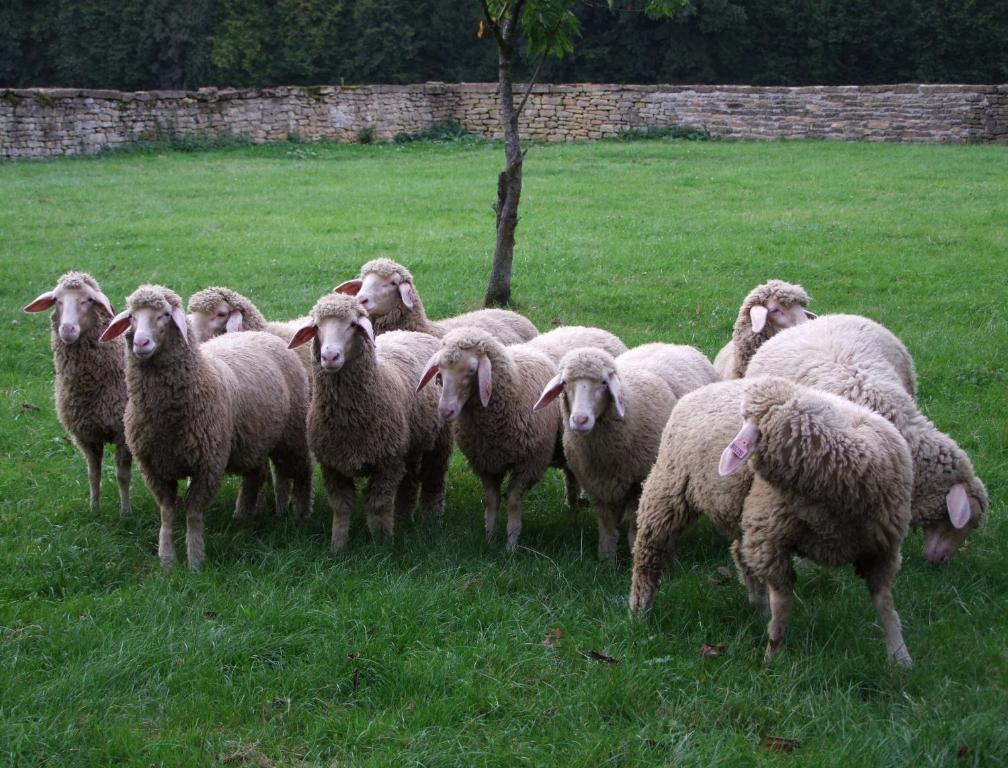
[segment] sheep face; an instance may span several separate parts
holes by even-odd
[[[383,275],[370,271],[361,279],[346,281],[334,290],[339,293],[345,293],[356,296],[361,304],[372,317],[381,317],[391,312],[401,304],[408,310],[413,309],[418,300],[415,289],[411,282],[403,280],[400,274]]]
[[[962,545],[969,534],[980,525],[989,505],[989,499],[985,488],[980,480],[974,477],[968,481],[954,484],[942,498],[939,494],[934,499],[930,499],[926,509],[935,508],[935,520],[925,525],[925,538],[923,552],[929,563],[936,566],[946,564]],[[920,504],[922,500],[914,498],[914,506]]]
[[[616,419],[623,420],[625,413],[623,386],[617,373],[610,370],[599,378],[584,376],[566,379],[563,371],[548,382],[532,410],[538,410],[546,406],[562,393],[565,394],[569,413],[568,426],[574,433],[587,434],[592,430],[597,422],[612,404]]]
[[[169,333],[178,333],[186,340],[188,328],[186,316],[180,308],[171,306],[165,301],[163,306],[144,305],[130,310],[127,319],[129,328],[127,339],[131,353],[139,360],[148,360],[165,344]],[[109,329],[115,324],[114,320]]]
[[[451,349],[447,355],[444,349],[434,354],[428,362],[417,386],[418,392],[436,376],[442,387],[438,407],[439,415],[445,423],[456,421],[477,388],[482,407],[486,407],[490,399],[492,383],[492,368],[489,358],[475,350],[457,347]]]
[[[316,361],[323,372],[334,373],[340,370],[348,360],[356,356],[359,352],[361,344],[367,343],[374,344],[374,333],[372,324],[364,312],[322,316],[297,331],[288,346],[293,349],[315,339],[317,356]]]
[[[192,311],[188,316],[197,341],[202,342],[227,332],[234,332],[241,331],[243,326],[243,316],[241,312],[231,306],[228,302],[222,300],[208,310]]]
[[[753,333],[761,333],[768,325],[771,335],[816,317],[816,315],[806,310],[799,304],[787,305],[772,297],[763,304],[756,304],[750,308],[749,313]]]
[[[98,317],[97,307],[102,307],[110,316],[114,314],[108,298],[99,290],[79,280],[65,281],[61,280],[53,290],[42,294],[23,309],[27,312],[39,312],[55,306],[55,324],[58,336],[64,344],[73,344],[77,342],[82,331],[91,329],[105,320]]]

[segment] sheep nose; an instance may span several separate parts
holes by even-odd
[[[79,334],[79,326],[71,323],[62,323],[59,327],[59,336],[65,341],[75,341]]]
[[[570,420],[572,429],[576,431],[588,431],[591,427],[589,415],[582,413],[575,413],[577,414],[572,414]]]
[[[148,347],[152,344],[152,340],[148,337],[144,336],[136,336],[133,345],[135,349],[140,350],[146,349]]]
[[[369,297],[363,296],[365,297],[358,297],[360,303],[365,309],[369,308],[371,301]]]
[[[342,362],[342,352],[339,350],[335,350],[327,347],[320,350],[320,357],[323,367],[330,368],[337,368],[341,366]]]
[[[455,417],[457,413],[457,408],[454,406],[439,406],[439,414],[444,421],[452,421]]]

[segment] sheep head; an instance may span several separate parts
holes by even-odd
[[[568,352],[560,361],[560,372],[548,382],[532,410],[538,410],[548,405],[562,393],[566,393],[569,409],[568,427],[573,431],[582,434],[590,432],[611,404],[616,418],[621,421],[625,416],[625,397],[622,382],[616,370],[614,358],[603,350],[592,348],[580,348]]]
[[[357,354],[362,343],[374,345],[374,331],[367,312],[353,295],[333,293],[320,298],[310,313],[311,322],[297,331],[288,346],[292,349],[314,340],[315,342],[313,357],[323,371],[330,373],[340,370],[346,362]]]
[[[356,296],[371,317],[378,318],[390,313],[401,304],[407,311],[413,309],[420,301],[414,286],[413,276],[405,267],[389,259],[379,258],[366,263],[361,267],[360,278],[343,282],[333,290],[337,293],[343,293]]]
[[[736,326],[748,325],[752,334],[765,333],[769,337],[780,331],[817,317],[806,309],[810,299],[802,286],[775,279],[753,289],[744,300]]]
[[[259,330],[260,328],[246,327],[246,320],[247,308],[250,304],[246,298],[227,288],[215,286],[199,291],[191,296],[188,303],[189,318],[197,341],[202,342],[224,333],[237,332],[244,330]]]
[[[142,285],[126,299],[127,308],[113,318],[100,338],[101,341],[109,341],[125,333],[132,356],[141,361],[150,359],[160,349],[180,336],[184,345],[188,346],[188,322],[179,296],[173,290],[157,285]]]
[[[487,332],[473,328],[461,328],[449,332],[442,340],[442,348],[434,354],[428,362],[417,386],[418,392],[436,376],[442,386],[438,408],[440,417],[446,422],[452,422],[457,419],[466,405],[478,390],[480,404],[485,408],[489,403],[492,391],[492,359],[501,345]]]
[[[102,325],[115,314],[108,297],[101,291],[98,283],[88,273],[72,271],[62,275],[53,289],[41,294],[23,309],[27,312],[40,312],[55,306],[54,324],[59,338],[64,344],[73,344],[77,342],[83,330]]]

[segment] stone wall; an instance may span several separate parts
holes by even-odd
[[[0,90],[0,157],[43,157],[87,153],[167,136],[237,134],[258,142],[281,140],[293,134],[312,140],[357,141],[366,129],[380,140],[423,129],[438,120],[453,120],[475,134],[500,138],[495,84],[429,83],[405,86],[283,87],[250,90],[204,89],[193,92],[154,91],[137,92],[67,89]],[[745,138],[814,138],[875,141],[984,142],[1008,141],[1008,85],[986,86],[954,85],[835,86],[795,87],[546,84],[535,86],[521,118],[523,138],[550,141],[588,140],[616,136],[620,131],[672,126],[701,129],[718,136]]]

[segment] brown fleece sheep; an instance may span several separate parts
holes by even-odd
[[[745,373],[751,357],[762,344],[781,330],[803,323],[809,319],[815,319],[816,315],[807,310],[810,298],[802,286],[779,280],[771,280],[766,283],[756,287],[743,300],[734,327],[732,340],[719,351],[713,363],[720,379],[741,378]]]
[[[441,347],[431,358],[417,386],[418,392],[438,373],[443,385],[438,410],[446,422],[460,421],[456,441],[483,485],[485,496],[485,529],[488,542],[494,539],[503,478],[510,475],[507,489],[508,515],[506,547],[516,550],[522,525],[521,500],[526,491],[540,481],[550,465],[564,469],[567,504],[575,506],[579,491],[574,477],[563,461],[561,413],[555,402],[534,413],[532,407],[546,383],[557,373],[556,363],[570,348],[599,345],[606,349],[625,350],[625,346],[612,334],[596,328],[561,327],[519,345],[506,346],[479,328],[460,328],[449,332],[441,341]]]
[[[358,279],[346,281],[335,288],[335,292],[356,295],[368,312],[377,336],[393,329],[420,332],[440,338],[452,329],[473,327],[483,329],[504,344],[524,342],[538,335],[538,331],[528,319],[515,312],[497,309],[478,310],[439,321],[431,321],[427,317],[411,273],[403,266],[389,259],[379,258],[363,264]]]
[[[670,417],[654,469],[647,479],[641,499],[630,605],[635,614],[651,606],[661,573],[673,556],[681,532],[701,513],[708,514],[717,530],[733,540],[732,553],[753,603],[764,604],[768,587],[771,616],[768,658],[778,651],[789,610],[794,577],[789,558],[794,553],[828,565],[851,563],[866,580],[885,632],[889,654],[900,664],[910,663],[892,604],[890,587],[900,564],[899,548],[908,528],[912,473],[909,451],[903,438],[884,418],[846,400],[771,376],[717,383],[700,389],[680,400]]]
[[[308,393],[306,375],[295,354],[273,335],[257,332],[223,335],[198,346],[176,293],[162,286],[142,285],[127,298],[127,309],[114,318],[102,337],[103,342],[125,334],[130,349],[125,362],[129,399],[125,417],[126,439],[142,470],[147,486],[158,502],[161,514],[158,552],[163,566],[173,566],[176,560],[172,531],[176,509],[181,505],[186,516],[188,567],[198,570],[204,558],[203,508],[218,489],[226,473],[243,476],[234,516],[239,519],[254,514],[259,491],[268,471],[268,459],[274,463],[278,479],[292,479],[296,508],[303,517],[310,513],[311,501],[311,468],[305,426]],[[178,499],[178,481],[188,476],[189,484],[184,498]],[[278,510],[285,501],[277,497]]]
[[[335,293],[320,298],[310,313],[309,323],[299,330],[291,341],[292,347],[312,343],[313,394],[307,420],[310,446],[319,462],[332,513],[332,547],[335,552],[345,546],[349,533],[350,518],[356,499],[355,478],[370,478],[363,498],[371,534],[393,536],[395,512],[413,514],[419,488],[421,512],[440,518],[443,514],[446,475],[452,447],[452,429],[438,419],[436,389],[416,396],[413,389],[427,359],[440,345],[431,335],[403,331],[386,333],[376,339],[366,311],[354,297]]]
[[[664,426],[677,399],[688,392],[718,380],[709,359],[693,347],[658,343],[639,346],[615,357],[602,350],[587,348],[572,350],[561,359],[557,375],[548,383],[535,407],[542,408],[562,393],[563,445],[566,462],[596,508],[599,530],[598,552],[600,559],[615,559],[619,521],[627,520],[628,541],[632,550],[636,529],[636,508],[642,484],[655,460]]]
[[[109,301],[94,278],[84,272],[67,272],[59,278],[55,288],[42,294],[24,308],[25,312],[39,312],[53,307],[51,343],[55,372],[54,386],[56,411],[59,420],[88,462],[91,511],[97,512],[100,501],[101,467],[105,445],[109,443],[116,445],[116,464],[121,514],[130,513],[130,489],[132,457],[126,443],[123,419],[127,398],[124,364],[125,347],[121,340],[111,344],[99,344],[99,337],[114,313]]]
[[[783,332],[768,342],[754,356],[748,369],[751,375],[775,375],[846,398],[880,413],[894,424],[909,444],[914,466],[914,482],[911,526],[925,528],[925,555],[930,563],[937,565],[947,562],[971,532],[981,525],[989,507],[989,497],[982,481],[977,476],[968,456],[951,437],[941,431],[920,412],[913,398],[917,383],[912,361],[902,343],[885,328],[863,317],[847,315],[827,315],[812,323]]]

